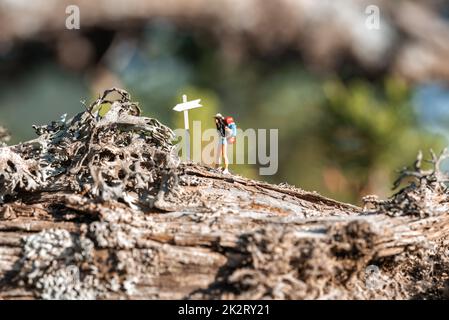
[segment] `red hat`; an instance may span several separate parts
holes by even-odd
[[[225,118],[225,122],[228,124],[234,123],[234,121],[233,117],[229,116]]]

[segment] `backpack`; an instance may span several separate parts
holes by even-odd
[[[231,136],[227,138],[227,142],[230,144],[231,144],[235,143],[236,139],[237,131],[237,127],[235,123],[233,118],[231,117],[227,117],[226,119],[227,127],[232,130],[232,132]]]

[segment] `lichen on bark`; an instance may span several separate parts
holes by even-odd
[[[449,253],[447,247],[449,228],[447,177],[439,167],[446,155],[437,156],[431,152],[433,168],[423,170],[421,153],[412,168],[402,170],[396,188],[405,180],[408,184],[389,199],[380,201],[376,196],[365,197],[366,209],[344,203],[285,184],[275,185],[234,175],[223,175],[220,171],[198,164],[180,161],[172,144],[173,132],[155,119],[142,116],[139,107],[125,90],[108,89],[83,111],[68,121],[64,117],[45,126],[36,126],[37,139],[0,149],[0,298],[77,299],[141,299],[160,298],[181,299],[373,299],[448,298]]]
[[[179,161],[171,141],[174,137],[172,130],[155,119],[141,116],[138,104],[131,101],[130,95],[124,90],[114,88],[107,90],[85,110],[66,122],[65,117],[58,121],[54,121],[44,126],[34,126],[38,138],[19,145],[0,149],[0,201],[4,201],[5,197],[13,197],[22,190],[29,191],[46,191],[57,188],[75,192],[81,192],[93,198],[101,200],[115,200],[123,202],[133,208],[157,206],[157,201],[176,185],[176,171]],[[102,116],[99,111],[106,105],[110,105],[109,111]],[[113,93],[118,94],[118,98],[107,100]]]

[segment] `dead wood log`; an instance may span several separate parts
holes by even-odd
[[[441,175],[438,170],[420,171],[419,182],[402,190],[390,200],[380,201],[372,197],[365,199],[375,207],[367,210],[286,185],[274,185],[237,176],[222,175],[219,171],[196,164],[179,162],[171,152],[169,130],[154,120],[140,117],[128,95],[122,95],[119,100],[110,101],[112,114],[101,117],[91,108],[72,119],[41,128],[41,137],[36,141],[0,149],[0,193],[3,202],[0,206],[0,299],[7,299],[209,299],[213,298],[286,299],[372,299],[447,298],[449,221],[447,192],[440,184]],[[414,210],[423,199],[427,201],[424,212]]]

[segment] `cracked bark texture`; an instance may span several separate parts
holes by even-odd
[[[46,126],[35,127],[39,138],[18,145],[0,148],[0,299],[337,299],[377,299],[448,298],[448,237],[449,233],[448,194],[445,186],[446,176],[438,170],[439,158],[432,153],[433,169],[421,170],[422,154],[410,170],[404,168],[400,177],[414,180],[389,200],[380,200],[373,196],[365,197],[365,208],[343,203],[284,184],[275,185],[234,175],[223,175],[218,171],[198,164],[182,162],[174,152],[171,130],[156,120],[141,116],[139,107],[125,90],[113,88],[108,90],[82,112],[69,121],[63,118]],[[101,117],[100,109],[109,104],[110,110]]]

